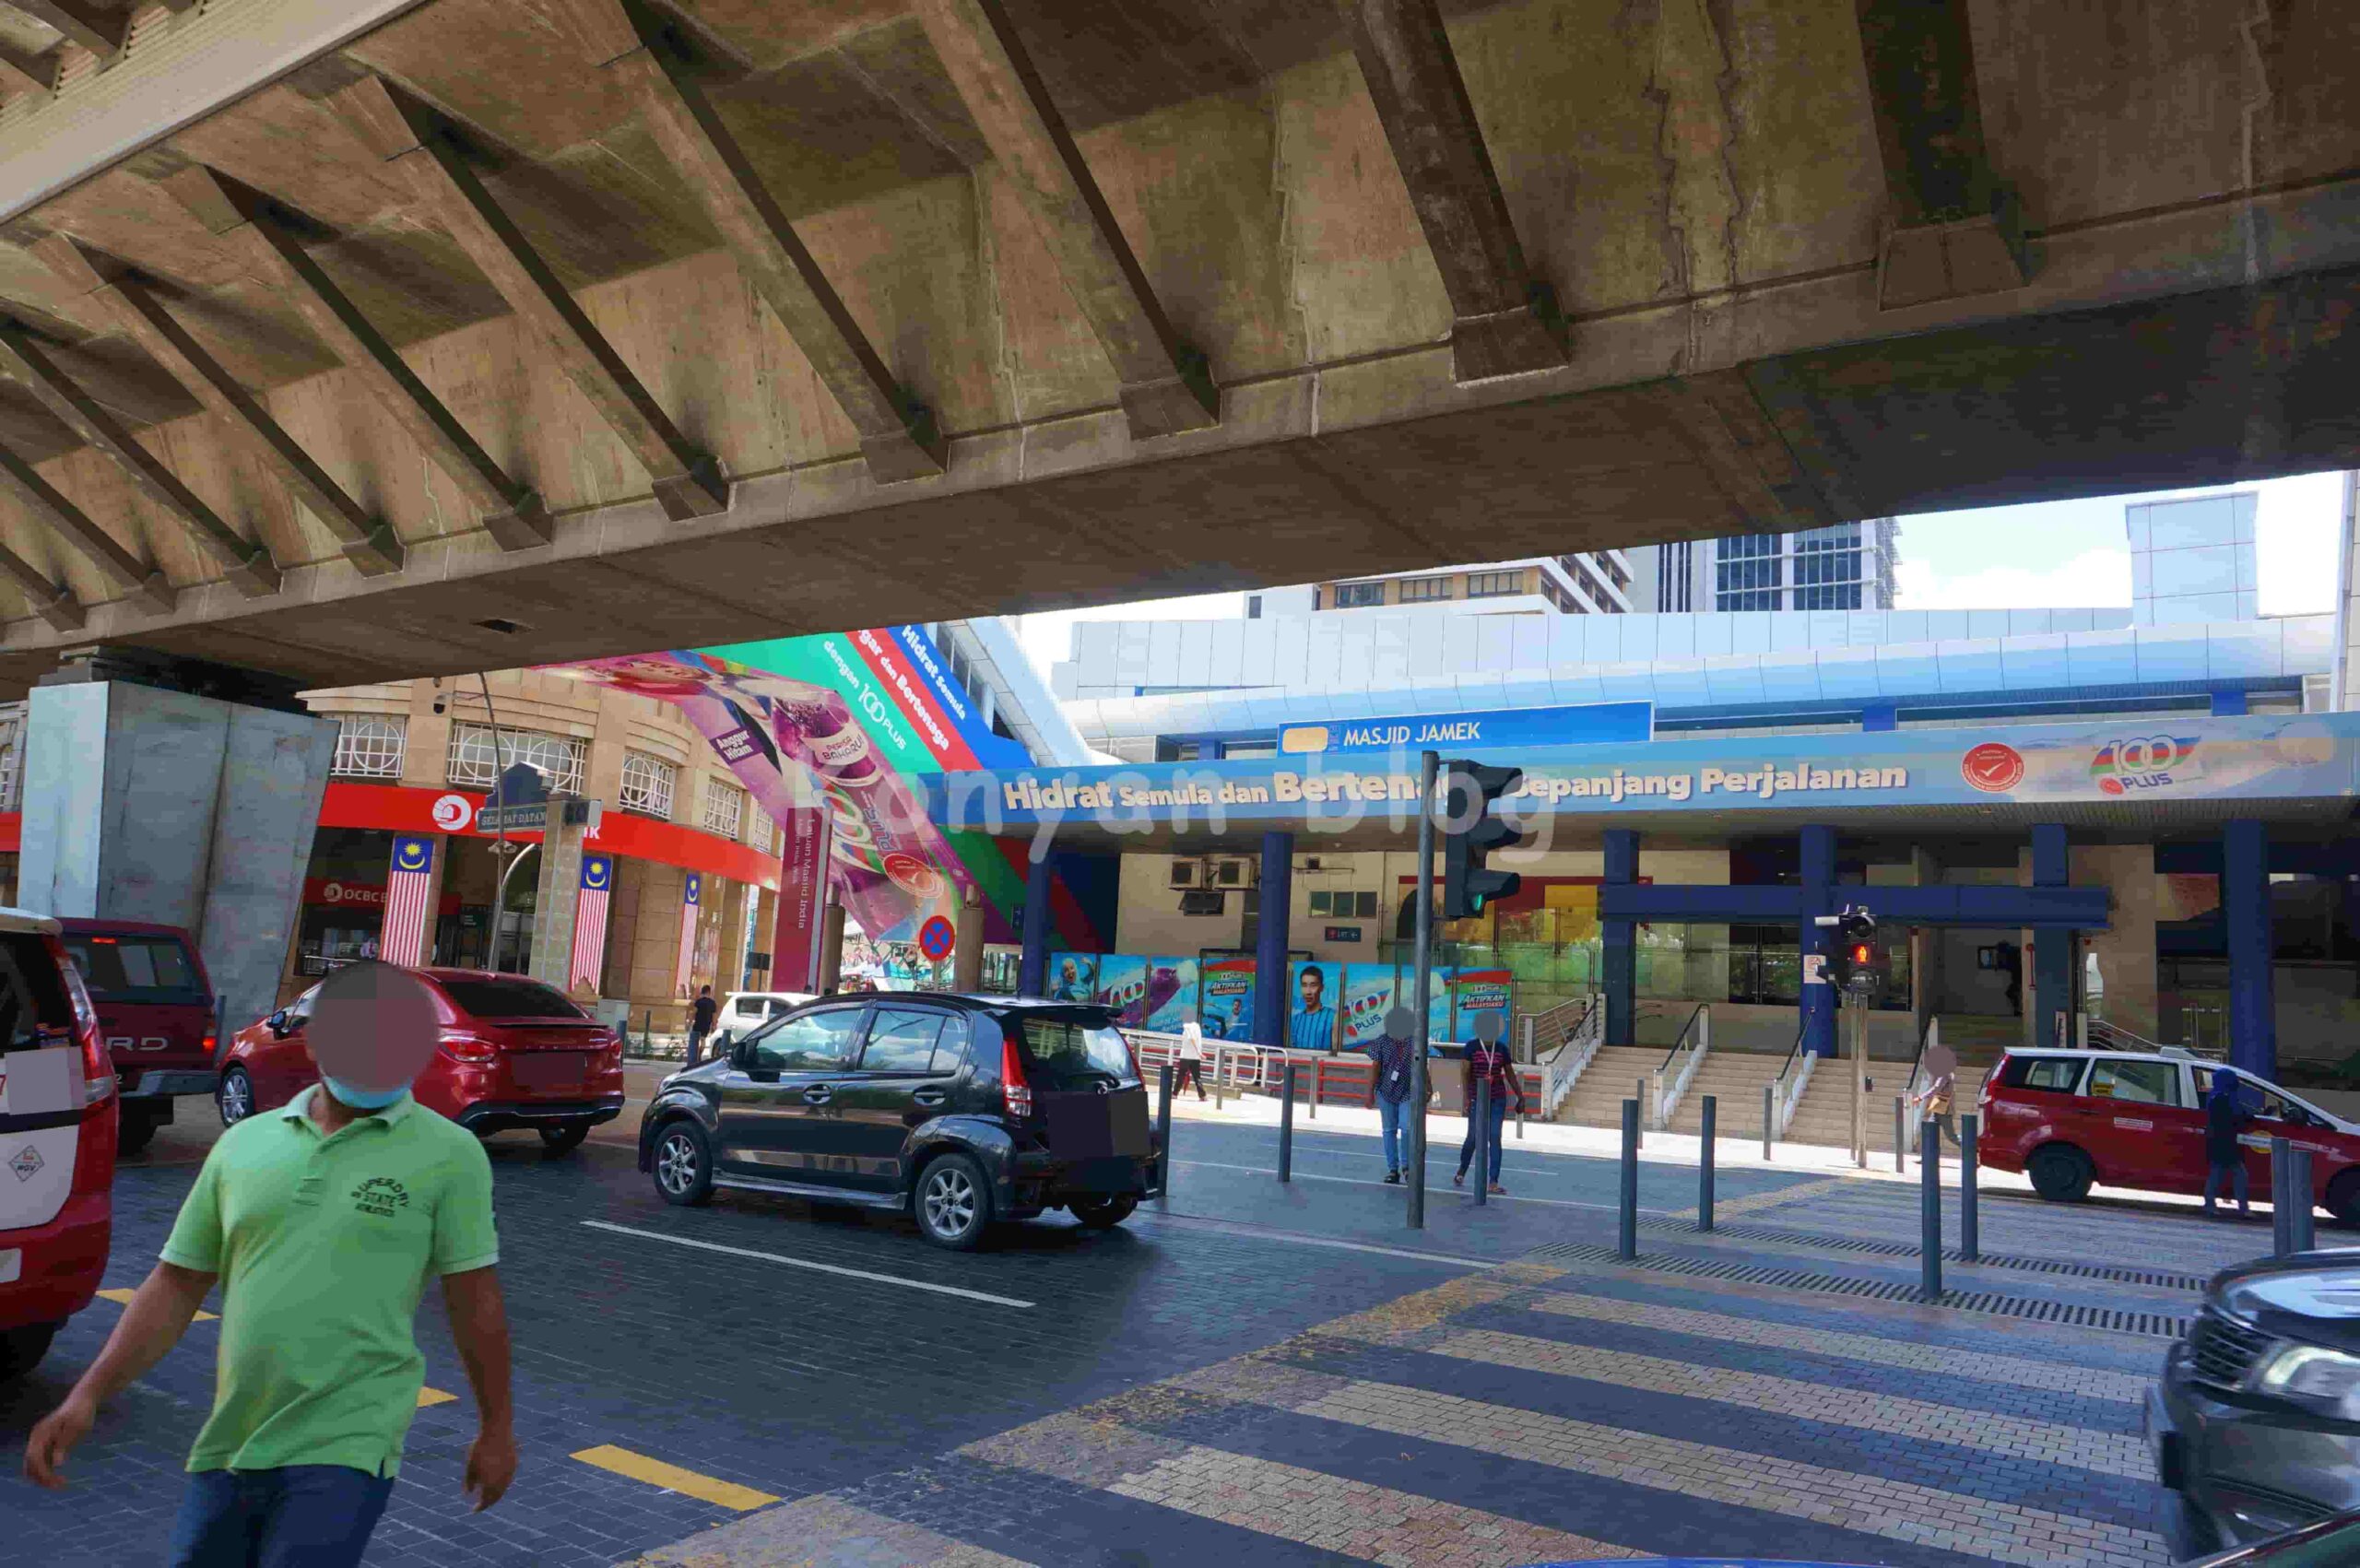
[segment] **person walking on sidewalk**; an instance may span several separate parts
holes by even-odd
[[[712,1033],[717,1014],[717,1004],[713,996],[711,984],[702,985],[693,1004],[687,1049],[687,1065],[692,1068],[701,1062],[702,1042]]]
[[[495,1267],[498,1256],[489,1161],[477,1138],[411,1099],[408,1087],[436,1049],[435,1002],[419,979],[396,967],[365,960],[339,969],[322,983],[305,1039],[322,1079],[279,1111],[257,1114],[228,1129],[212,1147],[152,1271],[134,1295],[96,1362],[28,1438],[23,1468],[38,1485],[62,1489],[66,1459],[90,1431],[102,1404],[153,1367],[178,1341],[217,1279],[223,1290],[215,1400],[186,1463],[189,1475],[166,1560],[176,1568],[347,1568],[360,1562],[394,1484],[424,1378],[413,1325],[428,1276],[441,1277],[453,1339],[475,1393],[480,1423],[461,1483],[478,1512],[499,1501],[515,1475],[508,1329]]]
[[[2217,1212],[2215,1205],[2224,1175],[2232,1186],[2241,1218],[2249,1217],[2249,1182],[2239,1138],[2252,1117],[2237,1099],[2237,1077],[2227,1070],[2215,1068],[2212,1074],[2211,1091],[2206,1102],[2206,1149],[2208,1171],[2202,1192],[2203,1211],[2209,1218]]]
[[[1474,1156],[1479,1128],[1477,1111],[1478,1084],[1488,1080],[1491,1086],[1487,1128],[1489,1192],[1504,1196],[1506,1190],[1500,1181],[1503,1152],[1501,1137],[1511,1094],[1521,1111],[1524,1105],[1521,1080],[1502,1041],[1504,1021],[1497,1011],[1486,1011],[1477,1016],[1477,1038],[1466,1046],[1466,1105],[1469,1126],[1453,1185],[1462,1185]]]
[[[1412,1036],[1416,1017],[1409,1008],[1398,1007],[1387,1011],[1383,1036],[1362,1046],[1373,1062],[1375,1105],[1379,1112],[1386,1185],[1399,1185],[1405,1169],[1399,1144],[1415,1083]]]
[[[1207,1098],[1201,1078],[1205,1054],[1203,1032],[1198,1021],[1192,1018],[1184,1022],[1177,1052],[1177,1065],[1173,1091],[1176,1095],[1192,1082],[1200,1102]]]
[[[1965,1153],[1952,1117],[1957,1067],[1955,1053],[1938,1038],[1924,1051],[1919,1071],[1925,1085],[1917,1097],[1922,1117],[1934,1123],[1937,1130],[1933,1142],[1938,1163],[1941,1140],[1946,1134],[1953,1147]]]

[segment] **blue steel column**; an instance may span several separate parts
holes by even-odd
[[[1054,875],[1045,854],[1029,863],[1021,936],[1019,994],[1029,997],[1046,995],[1050,899]]]
[[[1268,831],[1263,835],[1258,898],[1259,918],[1257,931],[1253,1041],[1271,1047],[1284,1045],[1291,1000],[1288,985],[1288,957],[1291,946],[1291,881],[1293,836],[1288,831]]]
[[[1634,1043],[1635,998],[1635,922],[1610,919],[1602,923],[1602,978],[1606,1009],[1604,1043],[1626,1046]],[[1630,830],[1609,830],[1604,832],[1604,882],[1611,887],[1635,885],[1638,874],[1639,833]]]
[[[2034,1044],[2049,1045],[2059,1043],[2059,1016],[2070,1019],[2073,996],[2073,961],[2076,941],[2073,931],[2044,928],[2034,937]],[[2036,888],[2062,888],[2070,884],[2070,856],[2066,827],[2060,824],[2036,824],[2032,829],[2032,885]],[[2072,1044],[2070,1036],[2061,1043]]]
[[[1804,898],[1799,947],[1807,972],[1811,955],[1824,957],[1831,944],[1831,930],[1815,925],[1813,916],[1835,914],[1835,830],[1828,826],[1804,826],[1800,831],[1800,879]],[[1806,1052],[1829,1057],[1837,1054],[1836,1004],[1833,987],[1824,982],[1800,985],[1800,1014]]]
[[[2226,927],[2229,976],[2230,1060],[2234,1065],[2274,1080],[2276,1074],[2276,1044],[2272,967],[2273,941],[2269,878],[2269,843],[2265,823],[2252,819],[2235,819],[2224,825],[2221,902]]]

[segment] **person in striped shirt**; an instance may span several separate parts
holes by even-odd
[[[1487,1134],[1489,1192],[1504,1195],[1506,1190],[1501,1183],[1502,1155],[1501,1135],[1511,1095],[1521,1109],[1523,1097],[1521,1080],[1502,1041],[1504,1021],[1498,1011],[1484,1011],[1476,1017],[1476,1038],[1466,1046],[1466,1091],[1469,1130],[1461,1149],[1453,1185],[1462,1185],[1475,1152],[1478,1131],[1476,1106],[1479,1083],[1489,1080],[1491,1087]]]

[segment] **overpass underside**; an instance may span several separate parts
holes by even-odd
[[[76,646],[126,644],[327,684],[1729,533],[1910,511],[2261,476],[2360,462],[2349,324],[2360,289],[2360,10],[2307,0],[2254,9],[2170,0],[2088,10],[2013,0],[1530,0],[1503,5],[1356,0],[1273,7],[1229,0],[372,0],[285,75],[216,105],[140,107],[313,3],[224,0],[204,9],[87,0],[81,13],[126,19],[0,69],[0,690],[20,690]]]

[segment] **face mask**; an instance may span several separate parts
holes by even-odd
[[[390,1106],[408,1092],[407,1085],[388,1089],[373,1089],[351,1083],[335,1077],[323,1075],[323,1082],[332,1095],[345,1106],[362,1111],[375,1111]]]

